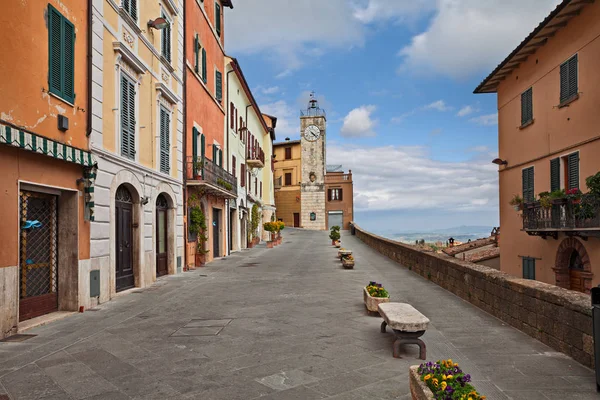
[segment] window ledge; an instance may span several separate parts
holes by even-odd
[[[118,7],[119,11],[119,14],[132,29],[138,34],[139,34],[143,31],[142,30],[138,25],[137,23],[125,9],[124,7],[120,6]]]
[[[49,90],[47,90],[47,93],[51,96],[59,100],[72,107],[75,107],[75,104],[70,102],[69,101],[54,93]]]
[[[524,129],[529,126],[533,124],[535,120],[533,119],[531,119],[520,126],[519,129]]]
[[[565,100],[558,105],[558,108],[561,108],[569,106],[570,104],[578,99],[579,99],[579,94],[577,94]]]
[[[172,66],[171,61],[168,60],[165,56],[161,54],[160,59],[163,65],[168,69],[170,73],[173,73],[175,70],[176,69]]]

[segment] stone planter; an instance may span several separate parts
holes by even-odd
[[[272,241],[268,241],[267,244],[267,248],[274,248],[275,244],[276,243]]]
[[[342,250],[338,251],[338,256],[341,260],[344,256],[352,255],[352,251],[350,250]]]
[[[345,269],[353,269],[355,264],[355,262],[354,261],[350,261],[343,259],[342,260],[342,264]]]
[[[336,241],[334,245],[336,248],[340,248],[341,247],[341,243],[340,241]]]
[[[249,248],[249,249],[254,247],[254,245],[253,241],[248,241],[247,244],[247,248]]]
[[[366,307],[368,311],[378,313],[378,305],[382,303],[386,303],[390,301],[389,297],[384,298],[374,297],[370,296],[365,286],[365,288],[363,288],[364,302]]]
[[[434,396],[431,391],[423,381],[421,381],[420,377],[417,371],[419,366],[410,366],[409,373],[409,382],[411,394],[413,400],[433,400]]]

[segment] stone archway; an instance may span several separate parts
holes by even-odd
[[[555,273],[556,285],[568,289],[578,290],[583,292],[589,294],[592,286],[592,282],[593,274],[591,270],[591,264],[589,256],[585,247],[580,241],[571,237],[563,240],[559,246],[557,253],[555,265],[553,269]],[[578,254],[578,260],[580,260],[581,268],[578,272],[569,268],[573,258],[574,251]]]

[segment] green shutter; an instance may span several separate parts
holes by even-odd
[[[74,82],[75,38],[75,32],[74,25],[65,18],[60,12],[50,5],[48,5],[48,18],[49,64],[48,79],[50,92],[58,96],[71,103],[75,101]]]
[[[132,18],[136,21],[137,21],[137,0],[129,0],[130,2],[130,8],[129,13]]]
[[[125,75],[121,75],[121,129],[122,133],[121,142],[121,152],[123,156],[131,159],[135,159],[135,89],[135,85]]]
[[[550,191],[553,192],[559,190],[560,190],[560,161],[559,157],[554,159],[550,160]]]
[[[63,18],[63,60],[64,64],[63,75],[63,95],[66,100],[74,104],[75,97],[74,86],[74,64],[75,60],[74,56],[75,48],[75,32],[74,25],[67,20]]]
[[[528,257],[523,257],[522,259],[523,271],[523,277],[524,279],[528,279],[535,280],[535,259]]]
[[[170,23],[162,30],[161,39],[162,50],[162,54],[170,63],[171,59],[171,23],[167,19],[166,15],[163,12],[162,17]]]
[[[207,83],[207,58],[206,49],[204,48],[202,48],[202,78],[205,84]]]
[[[222,75],[220,71],[216,71],[216,97],[218,101],[222,101]]]
[[[222,167],[223,161],[223,151],[221,150],[219,150],[219,166]]]
[[[216,1],[215,6],[215,21],[216,31],[219,37],[220,35],[221,37],[221,8],[220,6]]]
[[[535,197],[534,192],[534,167],[530,167],[522,170],[522,178],[523,198],[525,202],[533,202]]]
[[[194,69],[196,73],[199,73],[199,35],[197,34],[195,35],[194,44],[194,54],[195,60],[194,65]]]
[[[560,101],[561,103],[566,101],[578,94],[578,58],[577,54],[576,54],[560,66]]]
[[[532,88],[529,88],[528,90],[522,93],[521,98],[521,125],[525,125],[533,120],[532,92]]]
[[[160,171],[164,173],[169,173],[170,169],[170,117],[168,111],[162,107],[160,109]]]
[[[568,189],[579,189],[579,153],[577,152],[569,155],[568,158]]]
[[[198,130],[194,127],[192,130],[192,156],[194,161],[196,161],[198,154]]]
[[[202,133],[200,136],[201,140],[200,143],[201,149],[201,158],[203,162],[205,158],[205,137]]]

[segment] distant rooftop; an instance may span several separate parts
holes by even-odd
[[[274,146],[281,146],[295,144],[300,144],[301,142],[301,140],[287,140],[283,142],[281,142],[273,143]]]
[[[341,165],[327,165],[326,168],[326,172],[344,172],[343,170],[343,166]]]

